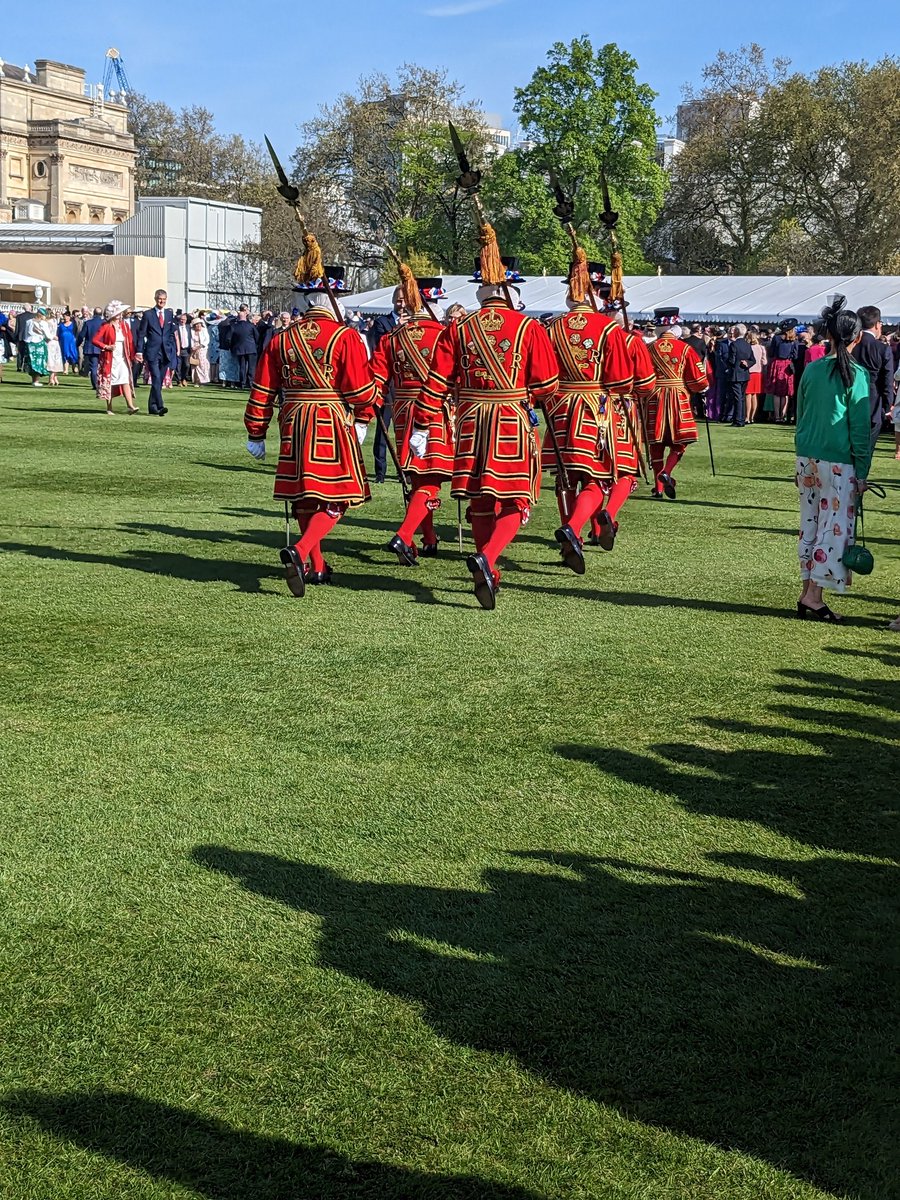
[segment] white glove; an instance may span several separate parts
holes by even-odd
[[[354,421],[354,427],[359,446],[364,443],[368,430],[368,423],[360,421]]]
[[[247,451],[256,459],[260,461],[264,460],[266,452],[264,440],[248,439],[246,446]]]
[[[422,458],[426,455],[428,440],[428,430],[415,430],[410,434],[409,441],[409,449],[413,456],[417,458]]]

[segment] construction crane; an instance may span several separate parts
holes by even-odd
[[[109,95],[111,88],[122,93],[124,99],[132,90],[125,70],[123,61],[119,51],[115,48],[111,48],[106,51],[106,64],[103,82],[103,91],[105,95]]]

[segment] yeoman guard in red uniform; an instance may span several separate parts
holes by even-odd
[[[273,338],[259,363],[244,418],[249,440],[246,447],[258,460],[265,457],[265,438],[279,391],[282,397],[279,415],[280,449],[273,496],[290,502],[302,536],[279,553],[292,595],[302,598],[307,584],[330,583],[333,573],[323,558],[321,543],[347,509],[371,499],[360,445],[374,411],[375,386],[364,344],[357,333],[337,320],[323,280],[329,278],[334,296],[348,295],[341,268],[322,266],[321,254],[313,236],[307,234],[307,252],[298,268],[298,291],[306,295],[306,315]]]
[[[381,399],[390,390],[393,395],[393,419],[400,463],[413,484],[405,519],[387,547],[403,566],[417,566],[419,554],[428,558],[438,553],[438,541],[432,515],[441,505],[439,494],[442,484],[452,479],[454,455],[452,410],[447,397],[435,411],[413,429],[412,410],[432,367],[435,346],[445,327],[430,306],[447,296],[439,277],[415,279],[407,266],[402,264],[400,270],[404,299],[411,318],[382,337],[372,361],[372,369]],[[414,536],[420,529],[422,536],[421,552],[414,544]]]
[[[630,393],[625,397],[617,397],[615,404],[615,472],[612,483],[608,486],[605,508],[591,519],[590,544],[612,549],[618,530],[618,515],[624,503],[636,491],[641,470],[640,446],[649,455],[645,439],[642,402],[654,391],[656,376],[647,348],[639,332],[626,328],[624,300],[610,300],[611,285],[602,281],[597,288],[605,311],[624,329],[633,377]]]
[[[494,609],[500,577],[496,562],[529,517],[540,488],[540,453],[533,405],[554,395],[559,380],[555,356],[542,325],[509,305],[518,303],[521,279],[513,259],[500,260],[493,228],[483,223],[480,267],[475,276],[480,310],[445,329],[436,344],[431,372],[420,394],[414,414],[416,428],[426,429],[436,418],[454,387],[458,387],[452,496],[466,500],[477,552],[467,558],[477,600],[485,609]]]
[[[697,427],[690,403],[690,395],[706,391],[708,386],[705,371],[694,349],[680,339],[679,308],[655,309],[656,339],[648,349],[656,375],[656,387],[647,402],[646,422],[654,477],[653,499],[662,499],[663,493],[671,499],[676,498],[676,486],[673,474],[687,447],[698,439]]]
[[[554,398],[545,405],[555,436],[555,445],[548,428],[543,445],[544,467],[557,471],[557,492],[562,525],[555,533],[565,564],[578,574],[585,572],[582,531],[586,523],[602,509],[610,481],[617,477],[617,460],[620,453],[614,397],[623,396],[631,389],[632,369],[625,336],[613,318],[601,312],[595,298],[591,303],[593,282],[602,280],[605,270],[601,263],[588,263],[579,247],[568,277],[567,313],[551,321],[548,332],[559,366],[559,388]],[[562,461],[570,491],[566,491],[558,469],[556,448]],[[607,548],[612,548],[612,533]]]

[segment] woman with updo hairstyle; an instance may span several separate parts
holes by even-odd
[[[797,394],[796,478],[800,499],[799,555],[802,590],[797,606],[797,617],[839,623],[843,620],[823,600],[823,588],[843,593],[852,580],[842,556],[854,542],[858,500],[865,490],[872,457],[868,372],[850,357],[861,336],[861,322],[857,313],[844,307],[844,296],[837,296],[821,315],[830,345],[830,353],[806,367]]]

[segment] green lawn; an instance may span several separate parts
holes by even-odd
[[[685,458],[678,503],[650,504],[645,489],[626,508],[616,552],[591,551],[584,578],[562,571],[552,542],[555,508],[549,490],[508,558],[497,612],[479,610],[454,545],[456,503],[440,510],[447,554],[410,572],[381,550],[401,511],[396,483],[337,528],[328,553],[339,584],[290,599],[276,558],[284,527],[271,497],[273,465],[256,466],[243,449],[242,398],[209,390],[174,393],[168,418],[106,418],[81,381],[35,392],[11,372],[1,389],[0,577],[3,611],[0,987],[0,1196],[13,1200],[455,1198],[470,1200],[764,1200],[897,1197],[894,1067],[898,848],[891,810],[900,791],[900,638],[884,626],[900,609],[900,472],[885,441],[874,473],[890,490],[869,508],[876,571],[838,605],[853,622],[844,628],[798,622],[791,430],[714,430],[720,475],[712,480],[703,444]]]

